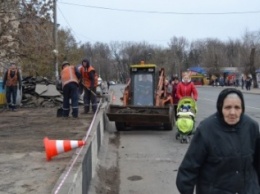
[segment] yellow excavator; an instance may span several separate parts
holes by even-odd
[[[110,121],[114,121],[116,126],[117,131],[122,131],[130,129],[132,127],[149,126],[161,128],[165,130],[172,130],[175,123],[174,110],[173,106],[172,97],[166,93],[165,79],[166,80],[164,67],[158,70],[156,64],[146,64],[142,61],[140,64],[136,64],[130,65],[130,77],[123,91],[123,96],[119,99],[121,99],[122,104],[118,105],[114,104],[109,104],[106,114]]]

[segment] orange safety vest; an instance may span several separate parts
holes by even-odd
[[[18,69],[9,69],[7,73],[7,79],[6,86],[16,86],[18,82],[18,74],[17,76]],[[15,73],[13,77],[11,77],[11,71],[15,71]]]
[[[91,66],[90,65],[88,69],[86,69],[82,66],[81,65],[80,72],[82,76],[83,81],[83,85],[88,88],[92,87],[91,86],[91,81],[89,76],[89,72],[94,71],[96,70]],[[98,83],[98,76],[96,72],[95,71],[95,75],[94,78],[95,76],[94,80],[95,78],[94,82],[94,86],[97,87]]]
[[[74,66],[68,66],[64,68],[61,72],[61,77],[62,87],[63,87],[67,84],[71,82],[76,82],[77,84],[79,83],[78,79],[76,75],[75,68]]]

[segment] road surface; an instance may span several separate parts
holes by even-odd
[[[97,170],[97,176],[93,179],[89,193],[94,194],[156,194],[160,193],[164,194],[179,194],[176,187],[175,182],[178,168],[189,145],[190,144],[181,144],[180,141],[175,139],[176,130],[170,131],[157,130],[149,128],[141,130],[135,130],[120,132],[116,132],[114,123],[110,121],[106,131],[105,141],[99,156],[99,167]],[[218,87],[198,87],[199,96],[198,105],[198,113],[196,117],[196,127],[200,121],[216,111],[216,102],[218,94],[224,88]],[[246,112],[260,123],[260,110],[259,95],[245,93]],[[117,85],[110,88],[115,92],[115,95],[113,103],[117,104],[120,103],[119,97],[123,94],[120,90],[124,85]]]

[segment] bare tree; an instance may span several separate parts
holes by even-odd
[[[187,51],[189,44],[186,38],[182,37],[178,38],[177,37],[173,37],[170,41],[169,46],[169,48],[173,58],[173,62],[176,66],[178,68],[176,68],[178,72],[175,72],[179,75],[181,75],[181,72],[186,70],[188,68],[188,64],[186,63],[185,63],[187,55]]]
[[[19,16],[17,11],[19,3],[19,1],[17,0],[0,0],[0,67],[2,67],[0,72],[3,72],[5,68],[6,64],[10,63],[10,61],[18,62],[19,60],[19,56],[18,58],[17,52],[19,49],[19,42],[17,37],[18,35],[19,20]]]

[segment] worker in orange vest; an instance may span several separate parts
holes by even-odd
[[[90,103],[91,101],[92,108],[92,112],[95,113],[97,109],[97,105],[96,90],[98,80],[97,79],[96,72],[93,66],[91,66],[89,60],[87,59],[83,59],[82,62],[82,66],[80,67],[80,71],[82,79],[82,83],[84,87],[84,98],[83,96],[84,104],[84,112],[82,113],[87,114],[90,110]]]
[[[16,103],[18,87],[19,84],[19,89],[21,92],[22,85],[21,76],[18,69],[15,64],[16,63],[11,63],[11,65],[9,69],[6,72],[3,79],[3,90],[5,87],[6,91],[6,98],[9,110],[15,111],[16,109]]]
[[[70,65],[69,62],[65,61],[62,64],[61,78],[63,94],[63,111],[62,115],[64,118],[68,118],[69,117],[70,109],[70,100],[71,98],[72,114],[73,118],[77,118],[78,116],[78,93],[79,81],[81,77],[80,73],[76,67]]]

